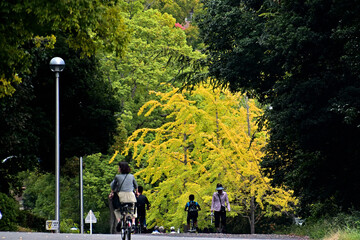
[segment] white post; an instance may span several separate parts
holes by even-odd
[[[56,177],[55,190],[55,218],[57,222],[58,220],[58,228],[55,232],[60,233],[60,139],[60,134],[59,127],[60,123],[59,104],[59,73],[62,72],[65,66],[65,63],[63,59],[59,57],[55,57],[51,59],[50,64],[50,68],[52,72],[55,72],[56,80],[56,138],[55,145],[56,143],[55,156],[56,161],[55,166],[55,173]]]
[[[92,212],[90,209],[90,234],[92,234]]]
[[[59,226],[57,230],[55,231],[60,234],[60,151],[59,147],[60,143],[59,138],[60,140],[60,135],[59,126],[60,122],[59,117],[60,119],[59,108],[59,72],[55,72],[56,78],[56,173],[56,187],[55,191],[56,191],[55,217],[58,222]]]
[[[85,233],[84,232],[84,223],[83,214],[84,216],[83,207],[83,166],[83,160],[81,156],[80,159],[80,214],[81,230],[81,234]]]

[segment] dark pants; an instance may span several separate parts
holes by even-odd
[[[226,212],[214,211],[215,223],[215,227],[218,228],[220,224],[220,219],[221,221],[221,225],[223,229],[225,228],[226,224]]]
[[[192,218],[195,225],[197,223],[198,213],[197,211],[192,211],[194,212],[189,211],[188,213],[187,220],[187,224],[190,225],[190,221]]]
[[[146,218],[145,220],[146,212],[144,211],[142,211],[138,209],[137,215],[136,226],[138,223],[138,219],[139,221],[141,226],[142,226],[143,228],[146,223]]]

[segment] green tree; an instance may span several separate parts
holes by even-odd
[[[91,209],[96,216],[98,221],[94,232],[109,233],[109,225],[110,213],[108,205],[108,195],[110,191],[110,183],[117,172],[117,162],[113,164],[109,164],[109,156],[99,153],[83,157],[83,183],[84,219]],[[55,178],[53,174],[49,173],[45,173],[35,170],[20,173],[24,179],[24,185],[26,189],[23,195],[25,209],[29,210],[37,216],[49,219],[53,219],[55,211]],[[60,210],[61,230],[63,232],[68,232],[70,227],[74,224],[80,227],[80,208],[79,175],[80,166],[79,165],[79,159],[74,157],[67,160],[65,165],[61,168],[60,181]],[[85,225],[85,229],[89,227],[89,225]],[[117,160],[122,157],[120,155]]]
[[[19,213],[18,212],[19,206],[17,202],[12,198],[3,193],[0,193],[0,210],[2,215],[2,219],[0,221],[0,230],[3,231],[16,231],[17,229],[16,219]]]
[[[100,56],[103,71],[106,73],[105,77],[110,81],[115,91],[114,95],[120,103],[121,109],[118,115],[120,134],[125,135],[125,139],[136,129],[149,126],[153,127],[159,125],[164,121],[162,116],[159,114],[146,118],[137,115],[138,109],[146,102],[154,97],[147,93],[149,90],[170,88],[166,85],[161,85],[160,82],[170,82],[176,75],[180,66],[177,61],[173,61],[171,65],[167,64],[171,61],[171,56],[166,54],[169,51],[179,52],[185,56],[197,59],[203,57],[200,53],[192,50],[190,46],[187,46],[185,33],[180,29],[174,27],[175,23],[175,19],[168,14],[162,14],[158,10],[150,9],[144,12],[139,9],[129,7],[128,5],[124,5],[124,9],[132,9],[126,12],[126,23],[128,27],[132,31],[126,53],[124,57],[120,57],[115,54],[105,54]],[[119,137],[119,142],[118,146],[122,146],[123,137]],[[123,150],[120,147],[116,150]],[[134,3],[130,1],[129,5]]]
[[[5,163],[0,165],[0,169],[8,173],[0,176],[2,180],[1,191],[9,192],[9,183],[13,182],[17,172],[26,170],[38,165],[44,170],[51,171],[55,169],[54,165],[55,147],[54,141],[55,137],[55,95],[54,76],[48,65],[48,53],[42,58],[39,52],[38,61],[39,65],[36,72],[31,77],[24,80],[22,84],[17,86],[18,91],[12,96],[2,98],[0,113],[0,128],[2,133],[0,137],[0,160],[10,157]],[[63,41],[64,45],[58,49],[63,55],[69,65],[61,75],[60,82],[60,136],[61,144],[60,149],[61,165],[65,164],[66,158],[99,152],[106,153],[111,145],[117,132],[116,128],[117,124],[115,114],[121,108],[113,95],[114,93],[109,82],[103,80],[98,61],[93,57],[80,58],[79,54],[67,48]]]
[[[287,191],[282,188],[271,188],[269,179],[261,175],[259,167],[260,159],[263,154],[261,150],[265,143],[265,133],[259,133],[254,136],[253,143],[249,149],[251,138],[248,134],[248,126],[255,131],[254,117],[261,112],[251,101],[249,121],[248,123],[246,108],[239,105],[242,97],[238,94],[234,95],[227,91],[221,91],[202,86],[194,89],[191,93],[184,91],[180,93],[178,89],[165,93],[153,92],[162,98],[158,101],[154,100],[148,102],[140,109],[139,114],[145,112],[145,116],[149,116],[157,108],[161,108],[170,121],[157,128],[145,128],[137,130],[129,137],[125,155],[131,150],[135,161],[146,166],[135,174],[148,183],[152,184],[154,188],[147,195],[151,200],[153,209],[157,209],[149,213],[148,220],[152,225],[179,226],[186,222],[184,207],[188,199],[189,194],[193,194],[204,210],[210,208],[213,190],[217,182],[222,182],[227,188],[233,211],[229,213],[231,217],[240,214],[245,215],[250,208],[249,196],[257,204],[263,215],[269,216],[292,210],[291,203],[296,203],[291,191]],[[200,214],[200,223],[203,227],[210,225],[205,220],[205,214]]]
[[[220,84],[228,85],[233,90],[247,90],[258,98],[260,102],[271,106],[265,114],[263,123],[268,127],[270,137],[266,155],[262,164],[279,186],[284,183],[292,188],[305,206],[314,202],[334,198],[336,203],[346,208],[352,206],[359,207],[358,194],[360,189],[358,173],[360,166],[354,159],[359,159],[359,141],[354,140],[359,133],[360,106],[357,94],[359,94],[359,68],[356,63],[358,55],[354,48],[358,43],[358,4],[351,1],[331,2],[323,1],[241,1],[209,1],[205,3],[205,10],[199,22],[201,37],[207,46],[207,50],[210,76],[219,80]],[[343,166],[340,170],[338,166],[340,158]]]
[[[49,62],[52,57],[57,56],[63,57],[66,63],[66,70],[61,74],[60,87],[60,115],[61,164],[65,164],[64,158],[76,155],[90,154],[96,152],[106,152],[112,143],[116,128],[116,119],[113,112],[119,112],[119,104],[115,101],[111,87],[108,81],[104,81],[98,68],[98,61],[93,54],[99,51],[115,51],[119,56],[123,54],[128,37],[128,33],[121,14],[121,9],[114,2],[90,1],[85,0],[80,2],[64,1],[54,3],[38,0],[36,1],[13,1],[0,3],[0,17],[3,23],[0,27],[0,117],[0,160],[7,159],[6,164],[0,164],[0,170],[8,174],[0,176],[2,182],[0,191],[9,193],[9,185],[15,177],[17,172],[33,168],[38,162],[44,170],[53,170],[55,151],[54,145],[55,115],[55,96],[54,75],[49,69]],[[21,77],[23,84],[13,84],[14,81],[19,82]],[[19,93],[13,93],[17,89]]]
[[[50,2],[42,0],[31,1],[23,0],[16,1],[2,1],[0,7],[1,24],[0,31],[0,98],[12,94],[15,90],[14,86],[19,83],[24,76],[30,73],[35,60],[31,54],[31,49],[35,49],[41,46],[52,49],[57,38],[62,34],[66,37],[66,41],[71,48],[81,50],[83,56],[88,56],[93,54],[100,49],[114,50],[120,54],[123,53],[125,44],[127,40],[127,32],[121,14],[121,9],[114,2],[92,1],[68,1]]]

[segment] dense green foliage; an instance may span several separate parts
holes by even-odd
[[[55,77],[49,68],[49,60],[54,56],[61,56],[66,62],[65,70],[60,74],[60,117],[61,197],[61,231],[66,232],[68,227],[74,225],[79,226],[78,158],[73,156],[87,156],[84,160],[84,199],[85,215],[91,208],[98,219],[94,232],[109,232],[109,213],[107,196],[110,183],[117,171],[112,169],[121,156],[111,165],[107,164],[109,157],[101,154],[114,149],[120,150],[128,135],[138,127],[159,125],[164,121],[162,116],[146,119],[136,114],[142,104],[152,98],[147,92],[152,89],[167,89],[159,83],[170,81],[177,73],[177,64],[167,65],[171,57],[164,54],[164,49],[180,52],[186,56],[199,57],[200,53],[192,51],[191,47],[187,46],[185,31],[174,26],[176,22],[172,16],[152,9],[143,12],[140,2],[118,2],[118,6],[109,5],[110,9],[122,11],[119,18],[109,13],[106,18],[112,17],[111,22],[116,21],[130,31],[123,34],[129,42],[126,52],[119,51],[125,46],[117,44],[115,49],[106,48],[106,43],[97,39],[93,48],[78,48],[72,45],[79,41],[72,42],[67,31],[54,31],[56,38],[51,49],[41,46],[27,46],[33,61],[28,67],[32,72],[26,72],[18,69],[22,74],[22,83],[14,86],[16,90],[11,97],[6,96],[1,99],[1,117],[0,159],[10,158],[0,165],[1,177],[1,191],[8,193],[10,189],[22,193],[22,186],[26,187],[24,194],[24,207],[44,219],[53,219],[54,211],[54,175],[50,172],[54,169],[55,129]],[[102,22],[103,15],[99,11],[98,7],[106,8],[99,1],[85,7],[93,11],[98,11],[99,15],[95,14],[94,25]],[[47,30],[47,26],[39,25],[39,29]],[[88,29],[90,34],[95,34],[94,29]],[[97,30],[105,31],[106,25],[101,29]],[[44,12],[48,5],[44,5]],[[41,34],[36,31],[32,34]]]
[[[32,168],[34,165],[38,165],[43,169],[50,171],[54,169],[55,144],[55,77],[49,69],[47,59],[50,54],[38,59],[39,66],[36,72],[17,87],[17,91],[10,97],[1,98],[0,121],[0,128],[2,133],[0,137],[0,159],[13,156],[0,166],[6,174],[1,175],[2,182],[1,187],[3,192],[7,192],[8,187],[7,183],[12,182],[16,172]],[[65,158],[98,152],[106,152],[113,141],[117,124],[114,113],[119,111],[120,106],[114,96],[109,82],[102,79],[97,60],[93,58],[80,58],[77,53],[61,47],[63,57],[67,60],[66,71],[61,74],[60,83],[60,116],[61,166],[65,163]]]
[[[124,9],[132,9],[125,12],[125,22],[132,31],[126,53],[124,57],[119,57],[115,54],[105,54],[101,55],[101,65],[106,77],[111,83],[114,90],[114,95],[120,104],[121,108],[117,115],[121,131],[118,135],[115,149],[121,151],[125,140],[132,132],[139,128],[146,127],[156,127],[160,125],[165,121],[161,114],[155,114],[149,118],[138,115],[138,111],[143,104],[151,99],[155,98],[147,92],[156,89],[166,91],[169,87],[161,83],[166,82],[170,82],[178,72],[179,65],[175,60],[171,66],[167,63],[171,60],[171,55],[167,55],[165,51],[170,51],[177,52],[185,56],[197,59],[203,56],[198,52],[193,51],[191,47],[187,45],[185,33],[183,30],[174,27],[175,23],[175,19],[169,14],[163,14],[156,10],[152,9],[142,12],[141,9],[131,8],[125,4]]]
[[[359,97],[360,91],[358,53],[355,49],[359,42],[359,4],[355,1],[330,1],[326,0],[314,1],[239,1],[228,0],[224,1],[205,1],[205,11],[199,21],[201,36],[207,46],[210,75],[218,80],[224,85],[229,84],[231,89],[246,91],[259,99],[261,103],[270,105],[263,122],[270,131],[270,140],[267,146],[263,166],[279,185],[285,183],[290,186],[301,199],[303,206],[313,202],[329,199],[346,208],[352,206],[359,207],[360,188],[359,173],[360,168],[359,157],[360,142],[357,137],[359,133],[360,107]]]
[[[123,151],[127,137],[140,129],[157,129],[172,122],[168,111],[153,109],[151,116],[137,115],[138,111],[145,102],[161,101],[160,97],[148,94],[152,90],[166,93],[172,88],[162,82],[171,83],[177,87],[181,84],[173,81],[177,75],[185,77],[189,86],[195,89],[191,77],[206,83],[209,75],[211,83],[246,93],[268,107],[263,118],[258,122],[259,126],[267,128],[270,138],[264,153],[260,147],[256,151],[257,161],[262,157],[263,177],[274,180],[272,187],[285,185],[293,189],[301,201],[301,214],[319,217],[327,211],[333,216],[338,210],[328,206],[338,206],[342,209],[360,208],[360,162],[360,143],[357,138],[360,130],[359,31],[359,1],[336,1],[324,0],[294,1],[252,0],[248,1],[218,0],[205,0],[202,13],[196,20],[200,27],[201,39],[197,38],[196,25],[184,30],[176,23],[184,24],[184,19],[199,12],[200,3],[196,1],[111,1],[91,0],[50,2],[42,0],[19,0],[0,3],[0,90],[0,192],[20,194],[25,183],[24,206],[42,220],[54,218],[54,178],[53,174],[55,150],[55,77],[48,67],[51,57],[60,56],[66,61],[65,70],[60,75],[61,205],[61,231],[66,232],[72,225],[79,226],[78,177],[78,156],[84,156],[84,187],[85,215],[91,208],[99,220],[94,232],[108,232],[109,213],[107,196],[110,182],[116,173],[115,163],[124,159],[130,162],[140,184],[144,185],[155,206],[149,217],[150,224],[162,223],[179,225],[184,222],[183,203],[190,191],[202,192],[196,196],[204,207],[209,205],[209,196],[216,181],[232,182],[232,177],[242,184],[228,184],[230,192],[240,192],[229,197],[237,204],[230,216],[235,223],[239,214],[249,215],[249,204],[254,195],[247,194],[257,192],[257,204],[263,204],[264,188],[255,189],[255,184],[247,184],[254,179],[255,173],[222,176],[215,167],[200,186],[208,186],[203,189],[187,180],[173,185],[165,182],[167,167],[151,172],[151,151],[143,155],[137,166],[133,159],[135,150],[131,149],[126,157],[118,155],[113,164],[108,164],[110,151]],[[252,159],[231,142],[240,132],[239,128],[246,125],[240,120],[232,124],[224,141],[231,151],[219,155],[220,149],[214,145],[208,153],[197,145],[207,138],[202,135],[192,144],[186,138],[188,150],[196,147],[200,150],[191,157],[196,160],[195,175],[201,171],[199,157],[225,160],[215,166],[232,168],[237,165],[228,159],[236,153],[244,159]],[[15,230],[14,220],[21,224],[15,201],[2,194],[0,199],[6,199],[9,218],[4,229]],[[169,194],[174,187],[182,184],[188,187],[177,200],[181,209],[174,205],[165,210],[161,207],[177,195]],[[172,147],[163,152],[158,162],[170,165],[163,159],[179,152]],[[199,119],[198,127],[210,130],[209,119],[200,119],[200,111],[193,115]],[[206,46],[207,59],[189,46],[200,47],[203,40]],[[147,134],[145,143],[156,142],[156,134]],[[193,131],[188,125],[180,123],[176,130]],[[152,152],[157,150],[162,144],[153,144]],[[210,220],[205,212],[200,221]],[[203,97],[193,97],[194,101],[205,101]],[[273,212],[268,203],[263,209]],[[142,150],[147,144],[140,144],[137,149]],[[239,139],[250,139],[245,133]],[[188,169],[190,164],[175,169]],[[29,214],[25,219],[32,219],[34,215]],[[322,207],[313,212],[318,203]],[[182,173],[173,176],[176,181]],[[209,74],[203,72],[208,66]],[[211,168],[206,164],[205,172]]]
[[[60,76],[60,118],[61,164],[64,164],[64,158],[76,155],[90,154],[96,152],[106,152],[113,141],[117,125],[114,113],[119,111],[120,105],[116,102],[109,82],[102,78],[102,73],[99,68],[98,61],[94,54],[98,52],[114,52],[119,56],[123,55],[128,37],[128,33],[121,14],[121,9],[113,3],[105,3],[101,1],[63,1],[52,3],[45,1],[1,1],[0,6],[2,24],[0,28],[0,131],[0,160],[9,159],[0,165],[0,171],[6,173],[0,175],[1,184],[0,191],[8,193],[10,182],[17,191],[18,185],[13,183],[16,173],[39,165],[43,170],[50,171],[54,169],[55,143],[55,77],[49,68],[49,60],[55,56],[60,56],[66,61],[66,69]]]
[[[18,203],[12,198],[3,193],[0,192],[0,210],[2,215],[2,219],[0,221],[0,231],[12,231],[17,230],[16,220],[18,215],[19,207]]]
[[[64,1],[50,2],[42,0],[31,1],[23,0],[15,1],[2,1],[0,4],[0,14],[2,23],[0,27],[0,98],[5,96],[10,95],[14,92],[14,86],[20,82],[25,76],[33,71],[32,66],[37,64],[37,60],[32,54],[32,49],[43,47],[49,49],[54,48],[54,44],[60,35],[66,36],[66,41],[70,48],[81,50],[82,56],[90,55],[100,50],[113,50],[121,54],[123,53],[125,44],[127,40],[127,33],[122,20],[120,8],[112,2],[104,2],[99,0],[91,1],[87,0],[81,1]]]

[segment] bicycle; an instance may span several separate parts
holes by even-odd
[[[143,230],[143,227],[140,221],[140,219],[137,219],[136,233],[141,234]]]
[[[133,205],[133,203],[122,203],[120,207],[121,218],[119,224],[120,222],[120,229],[121,239],[124,240],[131,240],[132,225],[131,208]]]

